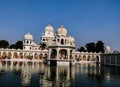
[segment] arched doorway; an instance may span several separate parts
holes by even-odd
[[[79,59],[81,62],[82,58],[81,60],[81,55],[79,55]]]
[[[86,61],[86,56],[84,54],[83,59],[83,61]]]
[[[43,53],[39,54],[39,59],[43,59],[43,54],[41,54]]]
[[[61,44],[64,44],[64,39],[61,39]]]
[[[44,59],[48,58],[48,55],[46,53],[44,56]]]
[[[18,55],[16,51],[13,56],[13,58],[18,58]]]
[[[99,56],[96,56],[96,62],[99,62]]]
[[[19,55],[20,58],[23,58],[23,54],[22,51]]]
[[[55,59],[57,55],[57,51],[54,49],[52,49],[51,53],[50,58]]]
[[[39,54],[35,53],[34,58],[37,59],[38,59],[38,55]]]
[[[10,52],[8,52],[8,58],[10,59],[12,57],[12,53]]]
[[[5,59],[6,57],[6,52],[3,52],[2,57],[2,59]]]
[[[26,60],[27,56],[27,53],[24,53],[24,57]]]
[[[62,59],[68,59],[67,50],[63,49],[62,48],[59,52],[59,58]]]
[[[51,58],[50,62],[50,66],[56,66],[57,65],[57,61],[53,59],[55,59],[57,55],[57,53],[56,49],[52,49],[51,51],[50,58]]]
[[[87,61],[91,61],[91,59],[90,54],[87,59]]]
[[[33,59],[33,54],[31,53],[29,53],[29,59]]]

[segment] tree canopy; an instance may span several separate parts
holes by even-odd
[[[92,42],[86,43],[85,48],[86,46],[86,51],[83,45],[82,47],[81,47],[77,49],[79,52],[86,52],[84,51],[91,52],[95,52],[99,53],[100,52],[104,53],[104,45],[103,41],[99,40],[101,41],[97,41],[97,43]]]
[[[93,42],[89,42],[91,43],[88,43],[84,46],[86,47],[88,52],[96,52],[96,46],[94,45],[97,45]]]
[[[12,44],[8,47],[11,49],[15,49],[15,45],[13,44]]]
[[[23,42],[21,41],[17,41],[15,44],[15,48],[18,49],[23,49]]]
[[[80,51],[78,52],[86,52],[85,48],[82,46],[76,50]]]
[[[97,53],[100,52],[104,53],[104,45],[103,41],[97,41],[96,46],[96,51]]]
[[[9,42],[5,40],[0,40],[0,48],[8,48],[9,44]]]
[[[45,43],[40,43],[40,47],[43,51],[47,46]]]

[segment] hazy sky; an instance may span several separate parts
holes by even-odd
[[[98,42],[96,41],[101,40],[106,44],[110,46],[112,50],[119,50],[120,52],[120,0],[0,0],[0,39],[4,39],[9,41],[10,44],[23,39],[25,34],[29,32],[33,35],[35,42],[39,43],[41,35],[44,30],[45,26],[48,25],[48,21],[50,20],[52,26],[53,26],[56,32],[57,28],[61,25],[61,22],[68,31],[68,34],[70,34],[75,37],[77,47],[78,46],[84,46],[86,43],[91,42]]]

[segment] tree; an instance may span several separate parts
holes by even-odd
[[[15,48],[18,49],[23,49],[23,42],[21,41],[17,41],[15,44]]]
[[[15,49],[15,45],[13,44],[12,44],[8,47],[11,49]]]
[[[96,44],[93,42],[89,42],[91,43],[88,43],[84,46],[87,48],[87,52],[96,52]]]
[[[45,43],[40,43],[40,47],[43,51],[47,46]]]
[[[9,42],[5,40],[0,40],[0,48],[8,48],[9,44]]]
[[[97,53],[101,52],[104,53],[104,45],[103,41],[97,41],[96,46],[96,51]]]
[[[80,51],[78,52],[86,52],[85,48],[82,46],[76,50]]]

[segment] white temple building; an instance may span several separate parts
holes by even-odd
[[[45,49],[41,49],[41,45],[34,42],[34,38],[33,38],[32,34],[28,33],[24,35],[23,42],[23,50],[17,49],[0,49],[0,58],[6,58],[6,57],[10,59],[27,59],[43,61],[46,59],[49,61],[56,62],[56,64],[63,62],[63,64],[67,62],[67,63],[74,62],[78,62],[85,61],[90,62],[94,60],[100,62],[100,53],[93,53],[83,52],[79,52],[75,51],[76,46],[75,44],[75,40],[72,36],[67,34],[67,29],[62,25],[59,26],[57,30],[58,31],[54,31],[54,28],[49,24],[46,26],[45,27],[44,32],[42,34],[40,43],[45,43],[47,47]]]

